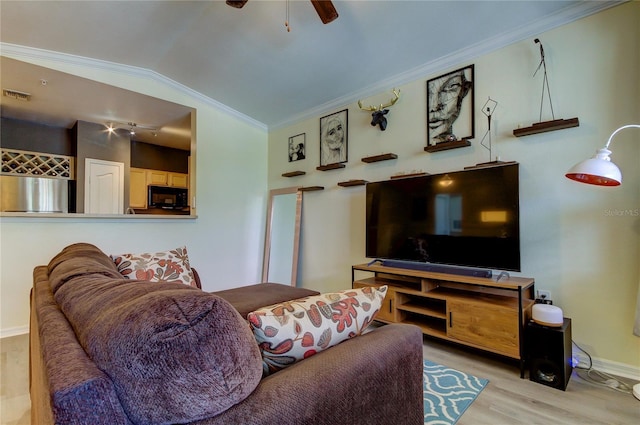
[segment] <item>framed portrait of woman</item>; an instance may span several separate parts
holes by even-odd
[[[343,163],[348,161],[348,110],[346,109],[320,118],[320,166],[324,166],[339,163]]]
[[[474,65],[472,64],[427,81],[427,136],[428,146],[433,146],[440,143],[474,138],[474,92],[473,88],[474,80]]]
[[[302,133],[297,135],[290,137],[288,141],[288,158],[289,162],[297,161],[305,159],[306,141],[306,133]]]

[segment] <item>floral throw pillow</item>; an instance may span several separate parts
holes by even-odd
[[[247,318],[259,346],[263,360],[263,376],[273,373],[348,339],[361,334],[374,319],[381,306],[387,291],[387,286],[353,289],[307,297],[264,307],[248,314]]]
[[[183,246],[172,250],[153,253],[131,254],[111,255],[112,260],[114,261],[119,272],[125,277],[129,279],[143,280],[154,282],[167,282],[180,283],[192,286],[197,286],[189,263],[186,246]]]

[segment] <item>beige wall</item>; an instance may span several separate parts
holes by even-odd
[[[192,265],[199,270],[206,290],[222,289],[256,283],[260,280],[266,202],[267,136],[266,130],[203,100],[199,97],[160,79],[155,79],[119,68],[115,70],[100,64],[53,54],[53,60],[40,57],[31,57],[28,50],[26,56],[16,58],[188,106],[197,109],[197,220],[90,219],[75,217],[60,219],[0,217],[0,329],[3,336],[27,331],[29,308],[29,293],[32,283],[32,269],[39,264],[45,264],[67,244],[82,241],[93,243],[109,254],[171,249],[183,245],[187,246]]]
[[[618,135],[612,145],[614,162],[623,170],[624,184],[617,188],[604,188],[578,184],[565,178],[564,173],[577,162],[588,157],[603,146],[611,132],[622,125],[640,122],[639,52],[640,2],[631,2],[538,35],[545,48],[555,118],[579,117],[580,127],[519,138],[513,137],[512,129],[539,121],[541,75],[531,78],[540,60],[538,45],[530,38],[401,86],[401,100],[390,110],[386,132],[370,126],[370,114],[359,110],[355,102],[326,112],[349,108],[349,161],[345,169],[321,172],[314,169],[319,165],[319,116],[269,133],[269,188],[320,185],[326,190],[304,193],[299,281],[303,286],[326,291],[350,286],[350,266],[364,261],[365,187],[340,188],[336,183],[350,179],[383,180],[396,173],[419,170],[437,174],[490,160],[488,151],[478,145],[488,126],[480,109],[489,96],[499,103],[492,120],[493,153],[503,160],[520,162],[522,276],[535,278],[537,288],[550,290],[554,301],[573,322],[573,340],[594,356],[619,372],[639,376],[640,358],[640,338],[632,335],[636,297],[640,281],[640,166],[640,131],[631,129]],[[444,72],[475,63],[476,117],[475,139],[470,147],[432,154],[422,151],[426,143],[426,80]],[[306,132],[307,160],[287,163],[287,138]],[[398,160],[369,164],[363,163],[360,158],[389,152],[399,155]],[[364,100],[365,104],[379,104],[391,98],[391,86],[387,92]],[[307,175],[283,179],[282,172],[305,170]],[[545,113],[542,121],[551,119],[550,113]]]

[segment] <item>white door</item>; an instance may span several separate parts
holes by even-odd
[[[100,160],[96,159],[86,158],[85,163],[85,203],[84,207],[85,213],[96,214],[124,214],[124,163]]]

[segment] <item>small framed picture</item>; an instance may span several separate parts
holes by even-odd
[[[329,165],[339,163],[343,163],[348,161],[348,110],[346,109],[320,118],[320,166]]]
[[[290,137],[288,141],[288,156],[289,162],[305,159],[306,139],[306,133],[303,133]]]
[[[474,120],[474,65],[472,64],[427,81],[427,138],[429,147],[444,142],[450,142],[473,138],[475,125]]]

